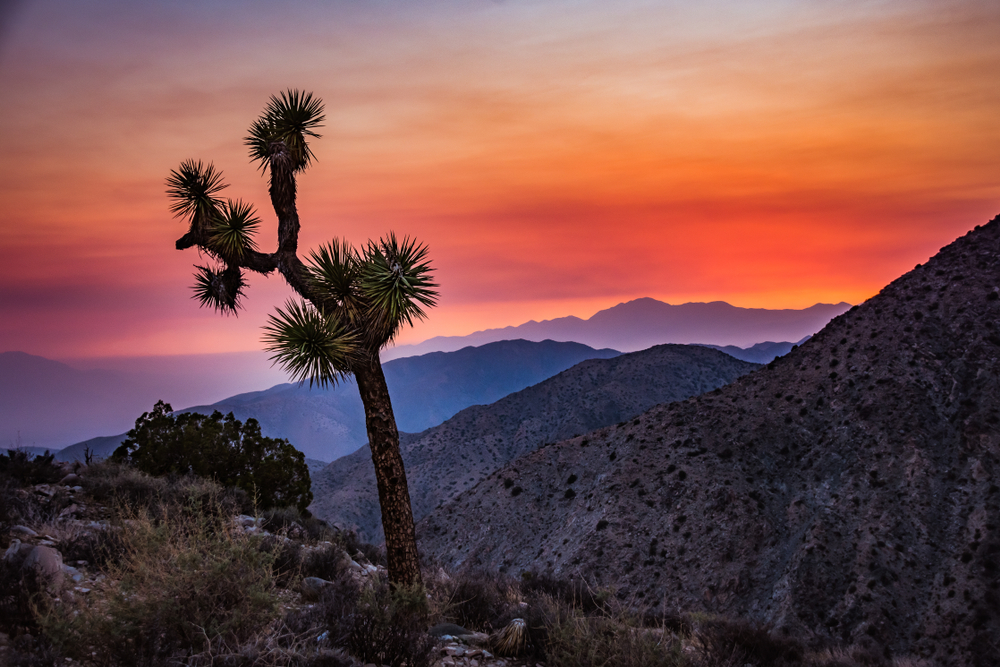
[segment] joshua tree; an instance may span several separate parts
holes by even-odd
[[[296,205],[296,175],[308,167],[314,157],[307,143],[324,119],[322,101],[293,89],[271,98],[261,117],[252,124],[245,141],[251,157],[269,177],[269,191],[278,226],[277,248],[271,253],[260,252],[253,237],[261,222],[250,205],[238,200],[222,200],[218,194],[227,186],[213,165],[191,160],[183,162],[166,180],[173,214],[188,219],[190,230],[175,243],[179,251],[195,246],[213,261],[215,266],[197,266],[195,292],[200,303],[228,314],[237,314],[244,291],[244,270],[268,275],[277,269],[298,296],[270,317],[264,336],[266,348],[293,380],[326,387],[353,373],[365,409],[367,430],[376,476],[383,521],[390,581],[400,587],[421,583],[412,513],[397,429],[378,352],[397,335],[403,325],[425,317],[423,307],[434,306],[437,297],[425,246],[407,238],[400,239],[391,233],[358,249],[337,238],[309,253],[306,263],[297,256],[299,221]]]

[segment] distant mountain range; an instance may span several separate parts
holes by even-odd
[[[597,348],[607,347],[626,352],[646,349],[655,345],[669,343],[748,347],[764,341],[799,341],[817,332],[830,320],[850,308],[850,303],[817,304],[803,310],[776,310],[739,308],[724,302],[696,303],[672,305],[650,298],[641,298],[600,311],[587,320],[572,316],[477,332],[466,336],[432,338],[419,344],[398,346],[385,352],[385,359],[437,351],[452,351],[471,345],[477,346],[495,341],[508,339],[575,341]]]
[[[319,459],[328,460],[365,442],[358,401],[345,385],[342,399],[327,401],[325,405],[277,410],[278,394],[291,392],[307,403],[321,399],[286,385],[217,400],[235,390],[282,376],[268,364],[265,352],[126,359],[76,360],[68,364],[18,352],[0,353],[0,446],[31,446],[57,450],[84,440],[107,438],[129,429],[139,415],[160,398],[179,408],[232,410],[242,418],[253,416],[250,408],[263,410],[258,417],[272,433],[298,441]],[[725,303],[670,305],[650,299],[641,299],[603,311],[588,320],[571,317],[483,332],[466,337],[431,340],[416,346],[403,346],[385,351],[385,359],[424,355],[436,347],[452,351],[506,339],[524,338],[538,343],[546,338],[583,344],[595,349],[636,350],[667,342],[692,342],[716,346],[744,360],[763,362],[791,348],[791,343],[763,343],[759,341],[798,341],[816,331],[847,304],[819,305],[803,310],[774,311],[736,308]],[[490,402],[502,396],[496,390],[511,391],[528,385],[501,385],[480,395],[453,398],[427,408],[427,421],[413,420],[405,409],[398,414],[401,429],[419,431],[446,418],[468,404]],[[405,389],[398,389],[397,411],[406,404]],[[294,426],[310,415],[316,417],[312,426]],[[342,443],[331,449],[319,449],[320,441]],[[748,349],[732,347],[745,338]],[[535,383],[548,375],[531,375]]]
[[[511,393],[537,383],[586,359],[615,357],[621,353],[608,349],[596,350],[578,343],[568,342],[512,340],[446,353],[441,352],[389,361],[383,365],[398,427],[401,431],[417,432],[438,424],[470,405],[491,403]],[[353,377],[327,390],[296,384],[283,384],[264,391],[238,395],[210,405],[190,407],[185,410],[206,413],[216,410],[224,413],[233,412],[238,419],[256,418],[266,436],[286,438],[309,458],[331,461],[355,451],[368,442],[363,408]]]
[[[0,352],[0,447],[22,446],[58,450],[83,439],[119,433],[131,427],[137,417],[161,399],[180,407],[219,399],[250,387],[259,388],[258,382],[280,376],[268,370],[269,363],[265,352],[110,359],[75,360],[68,363],[19,352]]]
[[[684,610],[733,617],[749,617],[818,646],[831,639],[861,646],[870,641],[884,656],[911,655],[923,663],[953,667],[997,664],[1000,633],[1000,221],[999,216],[946,247],[863,304],[833,320],[800,348],[714,392],[652,409],[632,420],[543,447],[515,460],[426,516],[417,528],[421,554],[447,567],[549,572],[558,577],[579,577],[659,614]]]
[[[656,404],[678,400],[715,389],[758,367],[718,351],[700,346],[665,345],[615,357],[586,360],[544,381],[507,396],[494,403],[466,408],[444,423],[416,435],[407,434],[400,440],[415,518],[419,518],[444,501],[454,498],[506,463],[543,445],[633,417]],[[317,515],[343,528],[354,529],[366,540],[381,542],[381,517],[370,450],[367,446],[336,461],[313,476],[314,503],[309,508]]]

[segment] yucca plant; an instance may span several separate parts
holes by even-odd
[[[299,221],[296,203],[296,174],[307,168],[315,158],[308,144],[324,120],[322,102],[310,93],[291,90],[272,97],[260,118],[253,123],[245,140],[251,157],[269,177],[269,193],[278,221],[278,244],[273,253],[260,252],[254,238],[260,222],[250,205],[217,197],[226,186],[214,165],[191,160],[185,162],[166,179],[172,212],[189,220],[189,231],[175,243],[178,250],[196,247],[218,262],[218,267],[197,266],[195,297],[202,305],[235,315],[245,291],[244,270],[267,274],[277,270],[299,296],[274,313],[265,327],[264,342],[272,357],[296,381],[326,387],[349,375],[355,376],[365,410],[367,429],[377,481],[385,536],[389,579],[394,585],[408,588],[421,582],[412,513],[397,429],[379,355],[380,350],[395,338],[403,326],[425,317],[425,308],[435,305],[437,294],[426,247],[410,237],[399,238],[392,232],[357,249],[337,238],[311,252],[306,263],[297,256]]]

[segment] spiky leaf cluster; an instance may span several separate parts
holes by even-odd
[[[426,260],[427,248],[406,237],[401,242],[393,233],[377,242],[370,242],[360,253],[343,240],[334,240],[311,253],[307,265],[313,290],[317,297],[317,305],[291,303],[272,317],[265,336],[266,349],[275,353],[272,358],[297,380],[317,382],[322,386],[335,381],[340,374],[352,372],[352,364],[369,359],[396,336],[401,327],[425,316],[423,308],[436,304],[436,284],[431,281],[432,270]]]
[[[244,143],[248,147],[252,162],[259,162],[262,170],[267,167],[271,158],[282,144],[288,153],[295,171],[300,171],[306,168],[315,157],[308,145],[307,137],[320,138],[314,129],[320,127],[325,119],[322,102],[309,93],[291,89],[276,96],[272,96],[261,117],[252,124]]]
[[[177,217],[188,217],[193,225],[196,221],[209,219],[215,216],[223,201],[216,195],[228,186],[222,179],[222,173],[210,163],[206,164],[199,160],[185,160],[177,170],[171,170],[170,176],[166,179],[167,195],[171,201],[170,210]]]
[[[193,298],[197,300],[202,307],[212,307],[224,314],[235,314],[242,306],[241,301],[244,294],[245,283],[241,269],[230,267],[219,269],[215,269],[205,266],[196,266],[195,283],[192,288],[194,292]]]
[[[393,232],[377,242],[370,242],[366,248],[361,283],[369,311],[369,327],[379,347],[394,339],[404,323],[412,326],[414,321],[426,318],[424,307],[433,307],[437,300],[436,284],[431,280],[432,270],[427,260],[428,248],[407,237],[399,240]]]
[[[260,224],[253,206],[240,200],[227,200],[218,210],[209,230],[209,249],[227,262],[238,263],[250,252],[257,251],[257,245],[253,237]]]
[[[276,314],[269,316],[264,335],[265,349],[275,354],[270,358],[277,363],[297,382],[309,381],[310,388],[314,383],[323,388],[336,383],[350,372],[357,359],[360,348],[356,335],[345,326],[335,314],[325,314],[306,302],[288,301],[284,309],[278,308]]]

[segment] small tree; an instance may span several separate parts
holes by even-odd
[[[324,120],[322,103],[310,94],[291,90],[271,98],[262,116],[252,124],[246,141],[251,157],[269,176],[269,194],[277,219],[278,242],[273,253],[260,253],[253,237],[260,223],[250,205],[217,196],[227,186],[213,165],[191,160],[185,162],[166,179],[174,213],[189,220],[189,231],[175,244],[178,249],[197,247],[215,261],[215,266],[197,266],[195,298],[223,313],[237,313],[245,286],[244,269],[267,275],[277,270],[301,299],[289,302],[269,319],[265,335],[266,348],[294,380],[326,387],[351,373],[355,376],[364,408],[383,521],[390,581],[395,585],[410,586],[421,583],[413,520],[397,428],[378,352],[395,337],[403,326],[425,316],[423,308],[433,306],[437,298],[425,247],[408,238],[399,239],[392,233],[357,250],[345,241],[336,239],[310,253],[306,263],[297,256],[299,221],[296,203],[296,174],[307,168],[314,157],[307,142]]]
[[[255,496],[261,508],[294,506],[303,512],[312,501],[311,482],[303,454],[292,446],[288,440],[264,437],[257,421],[251,418],[245,424],[235,418],[232,412],[224,417],[218,410],[210,416],[194,413],[173,414],[170,405],[158,400],[151,412],[143,413],[120,446],[112,454],[112,459],[130,464],[151,475],[192,474],[213,479],[225,486],[240,488]]]

